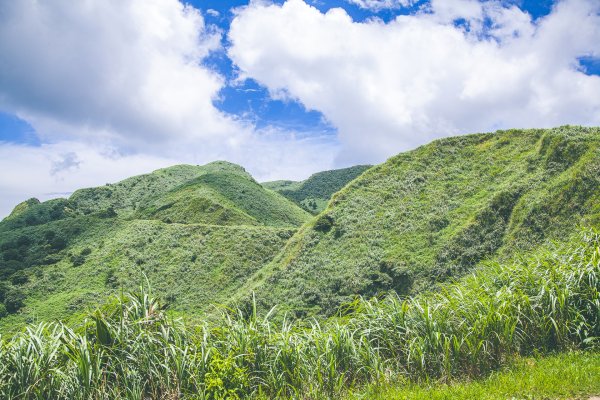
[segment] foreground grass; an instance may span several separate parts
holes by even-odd
[[[593,395],[600,395],[600,353],[589,353],[573,352],[538,358],[521,358],[508,368],[493,373],[486,379],[467,382],[457,382],[449,384],[423,384],[419,385],[406,383],[372,386],[365,391],[348,396],[348,399],[378,399],[392,400],[409,399],[413,400],[478,399],[587,399]]]
[[[190,327],[166,317],[160,303],[144,292],[120,297],[110,306],[92,313],[84,326],[74,329],[61,324],[44,324],[0,342],[0,399],[177,399],[300,398],[304,399],[339,398],[344,393],[379,382],[434,382],[478,379],[509,365],[514,358],[583,350],[597,351],[600,334],[600,234],[589,230],[572,243],[511,264],[491,264],[473,275],[429,293],[406,299],[391,296],[382,300],[358,300],[349,306],[348,316],[322,322],[316,320],[273,323],[269,316],[258,316],[255,308],[243,311],[224,311],[222,318]]]

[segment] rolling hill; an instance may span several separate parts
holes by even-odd
[[[544,130],[513,130],[443,139],[399,155],[365,171],[333,195],[324,210],[314,217],[275,191],[287,190],[326,197],[327,192],[293,183],[269,183],[261,186],[241,167],[221,161],[203,166],[175,166],[110,185],[77,191],[69,198],[43,202],[32,198],[20,204],[0,224],[0,398],[331,398],[480,397],[484,393],[488,398],[592,395],[597,390],[598,342],[600,335],[600,128],[564,127]],[[313,182],[326,182],[329,173],[314,176]],[[31,328],[14,335],[25,324]],[[560,380],[567,373],[569,386]]]
[[[179,165],[100,187],[78,190],[69,198],[40,202],[33,198],[22,203],[0,223],[0,301],[3,305],[0,331],[21,326],[27,322],[59,318],[77,320],[86,307],[95,306],[112,293],[133,289],[147,281],[170,305],[171,313],[194,317],[207,314],[213,304],[239,305],[246,310],[254,292],[260,308],[267,310],[276,305],[296,316],[331,315],[357,295],[378,296],[393,291],[405,296],[423,291],[442,281],[458,278],[489,259],[501,260],[518,252],[533,251],[548,240],[565,238],[582,226],[597,226],[600,221],[600,129],[569,126],[546,130],[513,130],[446,138],[398,155],[375,167],[361,166],[316,174],[304,182],[258,184],[242,167],[222,161],[200,166]],[[312,216],[290,200],[325,202],[329,193],[344,182],[350,182],[336,193],[321,214]]]
[[[511,130],[441,139],[412,151],[400,154],[370,169],[334,195],[327,208],[301,228],[289,241],[282,252],[250,281],[245,295],[254,290],[266,310],[275,305],[298,316],[335,313],[338,307],[358,294],[369,297],[392,291],[405,295],[425,290],[437,282],[463,275],[485,260],[510,256],[515,250],[528,251],[548,240],[565,238],[582,226],[597,226],[600,222],[600,128],[562,127],[548,130]]]
[[[95,188],[78,190],[68,199],[57,199],[42,203],[33,198],[22,203],[0,223],[0,300],[4,305],[6,315],[0,319],[0,329],[20,326],[27,322],[59,318],[76,320],[86,307],[96,306],[111,293],[133,289],[148,282],[169,301],[174,312],[185,311],[193,315],[201,314],[210,304],[225,303],[242,285],[244,281],[272,258],[294,232],[310,215],[285,198],[262,187],[242,167],[224,162],[216,162],[201,166],[181,165],[130,178],[118,183]]]

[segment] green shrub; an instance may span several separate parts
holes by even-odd
[[[19,289],[12,287],[14,288],[9,288],[9,290],[5,293],[4,298],[4,303],[6,310],[10,313],[16,313],[24,304],[25,296],[23,292]]]

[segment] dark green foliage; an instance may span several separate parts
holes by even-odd
[[[329,232],[332,228],[334,224],[334,220],[331,216],[326,214],[321,214],[316,220],[314,224],[314,229],[319,232],[325,233]]]
[[[28,282],[29,278],[28,274],[24,271],[18,271],[11,275],[11,281],[13,285],[22,285]]]
[[[10,287],[4,295],[4,303],[6,310],[10,313],[14,313],[18,311],[24,305],[25,295],[20,289],[14,287]]]
[[[9,282],[1,281],[0,282],[0,303],[4,302],[6,295],[8,292],[10,288],[10,285],[7,283]]]
[[[280,181],[268,182],[261,184],[267,188],[276,191],[311,212],[316,214],[324,209],[334,193],[338,191],[371,167],[370,165],[358,165],[352,167],[328,171],[319,172],[312,175],[306,180],[301,182],[285,181]]]

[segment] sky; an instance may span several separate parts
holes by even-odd
[[[84,0],[0,1],[0,218],[8,215],[15,205],[31,196],[42,200],[67,196],[77,188],[97,186],[179,163],[200,164],[222,159],[243,165],[257,180],[304,179],[314,172],[358,164],[379,163],[396,154],[445,136],[518,128],[538,128],[565,125],[600,126],[600,0],[285,0]]]

